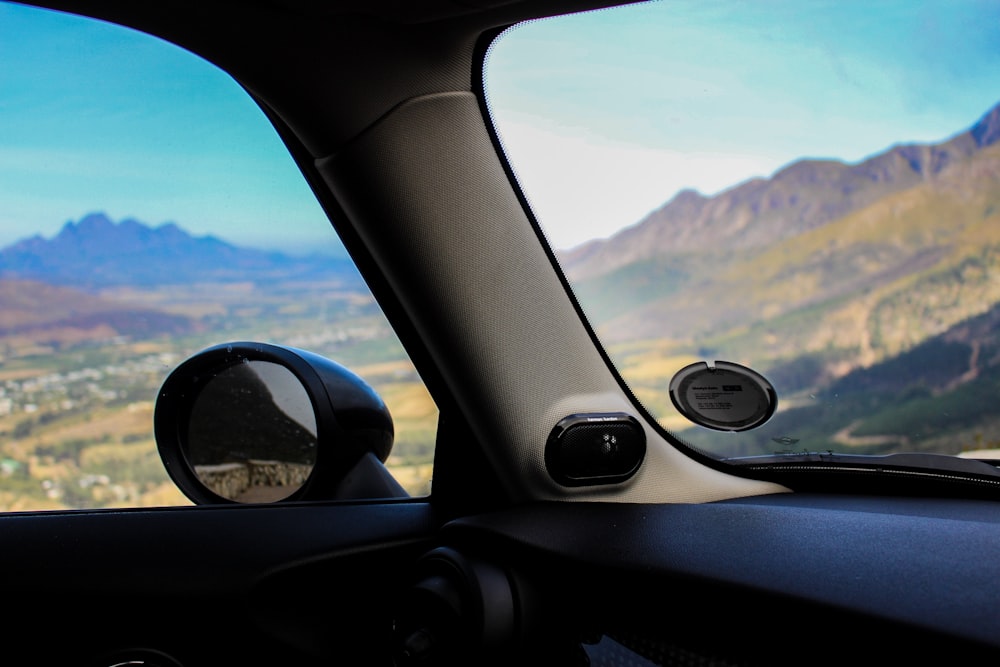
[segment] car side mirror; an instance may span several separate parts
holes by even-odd
[[[196,504],[403,497],[408,495],[383,466],[392,448],[394,434],[393,421],[382,399],[363,379],[337,363],[305,350],[254,342],[233,342],[204,349],[178,366],[164,381],[157,398],[154,415],[154,432],[160,456],[172,480]]]

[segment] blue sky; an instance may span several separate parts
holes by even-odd
[[[303,250],[336,250],[338,244],[327,220],[290,156],[261,111],[230,77],[187,51],[140,33],[99,22],[0,2],[0,246],[35,233],[50,237],[68,220],[78,220],[91,211],[105,211],[114,221],[131,217],[155,226],[171,220],[197,235],[214,234],[243,245]]]
[[[553,246],[567,247],[632,224],[687,186],[710,195],[753,176],[766,176],[800,157],[829,157],[854,162],[900,142],[935,142],[967,128],[1000,100],[1000,2],[993,0],[822,2],[663,0],[656,2],[531,23],[513,29],[494,45],[487,66],[487,89],[496,122],[515,170]]]
[[[686,186],[711,194],[753,176],[765,176],[802,155],[857,160],[901,141],[937,141],[967,127],[1000,99],[1000,0],[821,2],[663,1],[533,23],[513,30],[496,45],[488,61],[487,90],[504,141],[535,210],[555,247],[568,247],[634,223]],[[214,234],[240,244],[296,250],[336,249],[325,217],[268,121],[228,76],[178,48],[121,28],[0,2],[0,246],[36,233],[51,236],[66,222],[100,209],[117,221],[130,216],[153,225],[172,221],[197,234]]]

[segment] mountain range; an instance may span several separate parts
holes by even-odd
[[[986,438],[1000,447],[1000,422],[982,402],[1000,391],[1000,108],[997,104],[968,128],[939,143],[896,145],[859,163],[806,159],[792,163],[766,179],[750,179],[711,197],[684,190],[639,222],[609,238],[592,241],[558,255],[585,312],[640,396],[658,413],[671,375],[693,359],[721,359],[749,365],[769,378],[781,394],[785,409],[761,429],[729,442],[742,450],[723,452],[709,434],[688,430],[684,437],[721,454],[769,453],[789,433],[812,449],[851,447],[859,451],[963,451]]]
[[[896,352],[967,317],[985,311],[1000,294],[984,276],[968,274],[964,292],[980,290],[974,298],[945,297],[928,324],[907,332],[892,324],[890,314],[901,315],[901,301],[912,300],[912,314],[933,304],[926,299],[928,285],[948,284],[949,271],[970,272],[972,264],[992,263],[1000,236],[1000,104],[969,129],[941,143],[899,145],[855,165],[829,160],[803,160],[789,165],[769,179],[752,179],[710,198],[685,190],[635,225],[607,239],[593,241],[561,254],[560,260],[582,303],[608,342],[662,338],[679,339],[718,338],[737,325],[760,324],[781,344],[815,335],[812,347],[837,347],[848,338],[863,349],[865,364]],[[831,324],[815,315],[817,307],[831,316],[839,306],[839,331],[818,331],[812,324]],[[872,350],[873,343],[884,343],[884,349]],[[852,330],[850,336],[841,335],[844,326]]]
[[[945,172],[1000,141],[1000,107],[999,103],[970,128],[939,144],[901,144],[854,165],[834,160],[803,159],[786,166],[768,179],[757,178],[746,181],[709,198],[691,190],[684,190],[636,224],[605,240],[594,240],[565,252],[560,259],[571,278],[578,280],[604,274],[624,266],[655,257],[705,251],[707,245],[719,250],[762,247],[808,231],[862,209],[888,196],[937,179]]]
[[[52,239],[35,236],[0,249],[0,342],[9,349],[39,349],[35,346],[62,347],[88,341],[104,341],[122,336],[139,340],[153,336],[193,333],[204,328],[204,323],[189,315],[165,311],[153,304],[145,305],[140,295],[143,289],[225,283],[255,283],[266,291],[305,282],[319,282],[352,291],[367,289],[351,261],[332,257],[293,257],[280,253],[238,247],[212,236],[195,237],[171,222],[154,228],[131,218],[115,223],[103,213],[90,213],[77,222],[68,221]],[[109,294],[108,288],[125,288],[132,296],[124,301]]]
[[[360,286],[360,277],[349,260],[329,257],[292,257],[285,254],[235,246],[213,236],[195,237],[173,223],[152,227],[131,218],[115,223],[105,213],[95,212],[85,216],[78,222],[68,221],[52,239],[46,239],[39,235],[23,240],[0,250],[0,278],[18,278],[86,288],[98,288],[124,285],[137,287],[167,284],[213,282],[265,282],[277,279],[336,278],[351,286]]]

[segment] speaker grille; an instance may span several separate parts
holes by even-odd
[[[546,465],[551,476],[563,486],[576,486],[618,483],[626,480],[634,474],[641,464],[645,453],[645,433],[636,419],[624,413],[574,414],[561,420],[551,433],[546,448]]]

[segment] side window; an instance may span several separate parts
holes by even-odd
[[[294,346],[332,359],[363,377],[384,399],[395,422],[395,444],[386,465],[410,495],[428,494],[437,410],[404,351],[272,127],[250,97],[225,73],[182,49],[141,33],[81,17],[0,2],[0,511],[190,504],[168,478],[153,439],[153,402],[165,378],[182,360],[209,346],[239,339]]]

